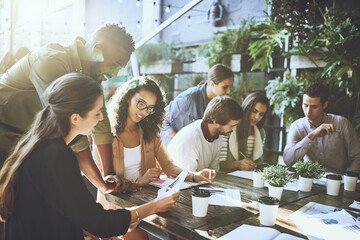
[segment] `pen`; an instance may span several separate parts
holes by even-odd
[[[213,193],[220,192],[225,192],[222,190],[209,190],[209,192]]]
[[[242,156],[247,160],[250,160],[244,155],[246,154],[244,154],[240,151],[239,151]]]

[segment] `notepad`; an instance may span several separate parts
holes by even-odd
[[[261,227],[244,224],[239,227],[235,229],[227,234],[219,238],[219,240],[237,240],[241,239],[262,240],[303,240],[303,238],[301,238],[285,233],[281,233],[277,230],[273,228],[265,227]]]

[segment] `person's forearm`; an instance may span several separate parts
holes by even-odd
[[[189,172],[185,179],[185,181],[190,182],[194,182],[194,176],[195,174],[191,172]]]
[[[292,166],[300,159],[304,157],[308,150],[310,145],[309,145],[311,141],[308,137],[305,137],[301,142],[295,143],[288,143],[285,147],[283,157],[284,163],[288,166]]]
[[[129,209],[131,214],[131,223],[137,222],[139,217],[140,220],[149,216],[153,214],[157,213],[157,206],[155,202],[150,202],[137,207],[131,208]],[[137,210],[137,214],[136,212]]]
[[[316,135],[315,136],[314,132],[312,132],[308,134],[307,137],[312,141],[315,139]]]
[[[114,175],[115,173],[113,166],[112,146],[111,144],[110,144],[101,144],[97,145],[98,152],[102,163],[103,171],[104,176],[110,175]]]
[[[232,171],[237,170],[237,165],[236,167],[235,161],[230,162],[228,161],[221,161],[220,164],[220,170],[225,171]]]
[[[76,157],[77,157],[80,169],[94,186],[100,189],[104,189],[105,185],[106,185],[102,178],[102,177],[99,170],[95,164],[94,162],[89,148],[79,152],[75,152]]]

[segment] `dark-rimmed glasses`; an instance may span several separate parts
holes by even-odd
[[[155,108],[153,107],[149,107],[143,102],[134,96],[134,97],[137,102],[136,106],[139,110],[143,110],[146,109],[146,112],[149,114],[153,114],[155,112]]]

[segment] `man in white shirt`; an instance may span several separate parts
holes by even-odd
[[[173,159],[176,165],[182,168],[188,167],[190,171],[199,171],[206,168],[214,169],[218,170],[219,156],[222,144],[221,137],[218,135],[228,135],[235,130],[238,123],[243,115],[243,111],[240,105],[233,99],[227,96],[219,96],[212,99],[207,106],[202,119],[196,121],[186,126],[178,132],[169,144],[167,148],[170,155]]]

